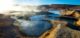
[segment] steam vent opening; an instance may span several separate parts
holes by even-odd
[[[79,2],[80,0],[66,0],[68,1],[62,0],[0,0],[0,38],[80,38],[79,34],[80,36],[80,2]]]

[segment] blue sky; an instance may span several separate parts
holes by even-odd
[[[80,5],[80,0],[16,0],[16,3],[21,4],[34,4],[32,5],[39,4],[71,4],[76,5]]]

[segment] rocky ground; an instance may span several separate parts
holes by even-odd
[[[80,31],[79,30],[75,30],[70,28],[66,26],[60,25],[56,26],[56,27],[51,29],[50,31],[43,34],[43,36],[42,34],[40,38],[80,38],[79,34],[80,36]],[[49,35],[46,35],[47,34]]]

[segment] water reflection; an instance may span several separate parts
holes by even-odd
[[[50,27],[51,29],[51,24],[45,21],[29,21],[23,20],[19,20],[19,22],[21,22],[20,28],[22,28],[22,30],[20,30],[28,35],[37,36],[43,33],[44,31],[49,30]]]
[[[20,22],[21,25],[20,25],[21,29],[23,29],[23,30],[20,30],[28,35],[31,35],[31,36],[38,36],[45,32],[45,31],[49,30],[52,27],[52,24],[49,22],[49,20],[58,20],[58,18],[55,18],[55,17],[61,16],[59,14],[54,14],[54,13],[52,13],[50,14],[48,13],[47,15],[46,14],[39,14],[29,17],[29,20],[25,20],[23,19],[22,20],[20,19],[18,20]],[[30,21],[29,20],[30,20]]]

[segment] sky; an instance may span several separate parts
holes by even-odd
[[[16,0],[16,3],[19,4],[25,4],[23,5],[29,4],[34,5],[38,5],[41,4],[39,5],[46,4],[71,4],[76,5],[80,5],[80,0]]]
[[[0,0],[0,13],[3,12],[7,11],[13,8],[13,6],[17,4],[22,5],[39,5],[52,4],[71,4],[76,5],[80,5],[80,0]]]

